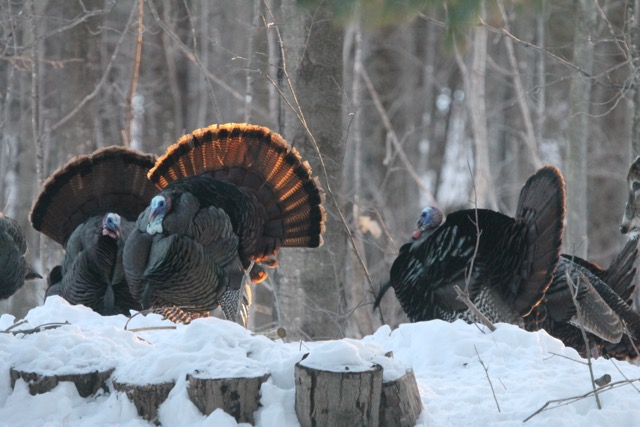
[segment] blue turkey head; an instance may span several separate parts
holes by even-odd
[[[110,237],[114,239],[118,239],[120,235],[121,227],[121,218],[118,214],[114,213],[108,213],[103,217],[102,224],[102,235]]]
[[[416,228],[412,234],[413,240],[418,240],[422,238],[426,238],[430,233],[432,231],[439,227],[442,223],[444,218],[443,212],[437,207],[427,207],[422,210],[417,222]]]
[[[156,196],[151,200],[149,216],[149,222],[147,225],[146,230],[148,234],[152,235],[163,232],[163,227],[162,223],[166,214],[168,213],[171,207],[171,200],[168,196],[160,194]]]

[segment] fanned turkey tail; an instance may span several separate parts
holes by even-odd
[[[514,302],[516,310],[523,316],[527,315],[544,297],[546,291],[550,284],[560,255],[562,242],[562,235],[564,228],[565,204],[565,186],[564,179],[558,168],[552,165],[547,165],[539,170],[528,179],[521,191],[516,212],[515,219],[525,222],[527,229],[526,238],[527,246],[527,255],[526,260],[521,267],[523,276],[527,278],[525,283],[521,285]]]
[[[274,267],[278,263],[273,257],[280,247],[319,247],[322,243],[322,236],[326,214],[322,205],[324,194],[319,182],[312,174],[310,164],[302,160],[296,149],[289,146],[281,136],[264,127],[254,125],[229,123],[209,126],[182,137],[165,152],[147,176],[160,190],[177,180],[197,175],[206,174],[216,179],[229,182],[254,195],[264,209],[265,217],[261,235],[255,237],[249,257],[261,265],[255,265],[251,275],[254,283],[262,280],[267,276],[261,266]]]
[[[114,212],[130,221],[135,221],[139,213],[144,210],[157,190],[148,180],[146,174],[155,163],[155,156],[120,146],[112,146],[97,150],[93,154],[76,156],[63,167],[55,171],[45,182],[39,195],[35,201],[30,214],[30,219],[34,228],[64,246],[72,232],[89,217]]]

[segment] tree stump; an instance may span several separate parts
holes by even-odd
[[[175,385],[175,382],[169,382],[153,384],[138,385],[119,382],[114,379],[113,384],[115,390],[126,393],[127,397],[134,403],[139,415],[149,422],[157,422],[157,412],[160,405],[164,402]]]
[[[261,385],[269,378],[271,374],[265,374],[259,377],[243,378],[233,378],[213,379],[204,377],[201,372],[196,371],[192,374],[187,375],[188,384],[188,397],[204,415],[209,415],[216,409],[220,408],[235,418],[238,423],[246,422],[254,425],[254,412],[259,408],[260,392]]]
[[[383,383],[380,405],[380,425],[392,427],[414,427],[423,407],[414,373],[412,369],[408,369],[405,375],[396,380]]]
[[[76,374],[52,375],[45,375],[34,372],[28,372],[10,368],[11,387],[14,388],[17,380],[21,378],[28,383],[29,391],[31,395],[46,393],[56,387],[59,382],[66,381],[73,382],[80,396],[87,397],[92,395],[102,388],[106,390],[105,382],[111,375],[114,370],[113,368],[103,371],[94,371]]]
[[[376,364],[369,370],[362,372],[334,372],[314,369],[297,363],[295,367],[295,408],[298,419],[302,427],[321,426],[351,426],[374,427],[379,426],[380,404],[383,372],[381,366]]]

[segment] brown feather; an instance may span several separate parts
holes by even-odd
[[[147,176],[161,189],[174,181],[191,176],[206,173],[219,180],[224,180],[254,193],[259,202],[263,205],[267,215],[263,232],[256,247],[256,253],[251,255],[259,258],[266,256],[281,246],[306,246],[315,247],[321,244],[326,214],[322,205],[324,194],[317,178],[313,177],[309,163],[302,160],[296,149],[289,146],[281,136],[264,127],[246,124],[231,123],[209,126],[184,136],[168,148]]]
[[[131,221],[135,220],[138,214],[143,211],[157,190],[148,180],[146,174],[154,164],[155,156],[148,154],[144,154],[135,150],[118,146],[113,146],[97,150],[93,154],[76,156],[52,174],[44,183],[40,193],[31,209],[30,218],[33,227],[64,246],[71,233],[90,216],[103,214],[107,212],[114,212]]]

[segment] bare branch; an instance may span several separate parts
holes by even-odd
[[[600,393],[640,381],[640,377],[636,379],[626,380],[614,382],[608,384],[595,390],[592,390],[581,395],[560,399],[549,400],[540,408],[532,414],[523,420],[523,422],[527,422],[535,416],[547,410],[553,409],[573,403],[586,398],[597,393]]]
[[[126,36],[128,28],[131,24],[136,8],[134,7],[131,11],[129,18],[115,47],[108,63],[104,71],[100,80],[96,85],[93,91],[87,95],[64,117],[50,127],[50,132],[53,132],[70,120],[79,112],[83,109],[86,104],[98,95],[108,77],[118,55],[121,46]]]
[[[565,272],[567,283],[570,289],[573,303],[576,308],[576,315],[578,318],[579,327],[585,344],[585,351],[587,358],[587,363],[589,370],[592,386],[594,391],[594,395],[598,409],[601,409],[602,407],[597,391],[597,386],[594,375],[589,341],[583,326],[584,323],[579,305],[576,298],[577,298],[579,283],[580,279],[587,281],[587,279],[579,272],[579,280],[577,284],[574,284],[568,268]]]
[[[493,385],[490,377],[488,373],[488,368],[484,363],[478,352],[476,345],[474,343],[474,348],[477,355],[480,363],[484,370],[492,392],[494,400],[496,404],[499,414],[501,411]]]

